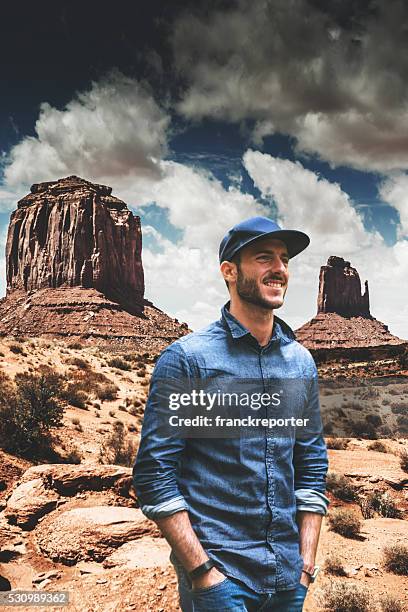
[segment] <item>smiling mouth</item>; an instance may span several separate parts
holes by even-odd
[[[281,289],[283,288],[284,284],[282,281],[272,280],[266,280],[268,281],[264,281],[263,285],[264,284],[269,287]]]

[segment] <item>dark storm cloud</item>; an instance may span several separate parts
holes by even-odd
[[[176,69],[184,84],[184,91],[177,109],[189,119],[212,117],[228,121],[257,120],[255,139],[277,131],[296,136],[300,150],[317,153],[334,164],[343,164],[383,171],[408,167],[408,56],[404,51],[408,41],[408,6],[403,0],[368,2],[325,2],[314,0],[239,0],[228,7],[204,12],[185,12],[175,22],[172,37]]]

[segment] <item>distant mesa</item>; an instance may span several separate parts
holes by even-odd
[[[135,340],[142,344],[151,343],[163,346],[187,332],[189,327],[169,317],[144,298],[144,274],[142,262],[142,234],[140,217],[133,214],[124,202],[113,196],[111,187],[92,183],[76,176],[70,176],[56,181],[33,184],[30,193],[18,202],[17,208],[11,216],[6,245],[7,296],[0,301],[0,334],[80,336],[107,339]]]
[[[368,281],[365,281],[364,290],[362,294],[360,278],[357,270],[341,257],[330,256],[326,265],[321,266],[320,273],[316,316],[296,331],[296,337],[304,346],[310,350],[318,362],[343,358],[355,360],[360,359],[378,359],[400,354],[407,345],[407,342],[391,334],[388,330],[388,326],[374,318],[370,312]]]

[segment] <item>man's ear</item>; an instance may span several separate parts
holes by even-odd
[[[232,282],[236,282],[237,276],[237,265],[233,262],[227,261],[223,261],[220,266],[220,270],[222,275],[224,279],[227,283]]]

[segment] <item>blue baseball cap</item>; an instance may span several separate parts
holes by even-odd
[[[290,259],[302,251],[310,244],[310,238],[303,232],[296,230],[284,230],[275,222],[268,218],[259,216],[250,218],[239,223],[229,230],[220,243],[219,252],[219,257],[220,263],[223,261],[230,261],[236,253],[244,247],[252,243],[258,239],[268,237],[281,240],[287,245],[288,254]]]

